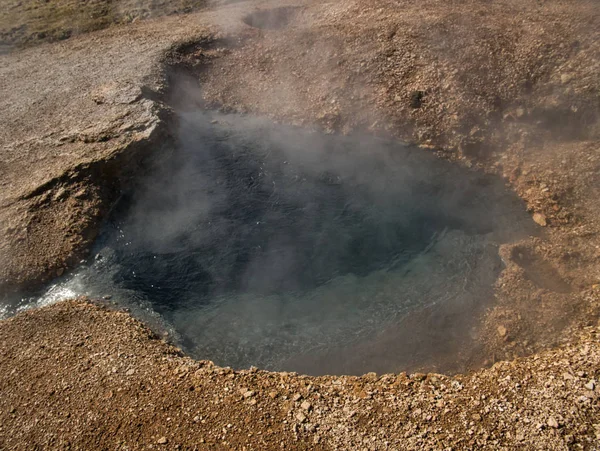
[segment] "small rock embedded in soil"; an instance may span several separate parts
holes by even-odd
[[[58,201],[66,197],[67,193],[67,191],[64,187],[60,187],[53,197],[54,202],[55,201]]]
[[[561,82],[562,84],[566,84],[570,82],[572,79],[573,78],[571,74],[567,73],[565,73],[561,75]]]
[[[559,427],[557,420],[552,417],[549,417],[547,421],[547,425],[552,428],[556,428],[555,429]]]
[[[164,437],[162,437],[157,440],[157,444],[166,444],[168,443],[168,439],[167,438],[163,436]]]
[[[505,326],[501,325],[500,324],[497,328],[498,333],[500,336],[501,337],[506,337],[507,333],[507,330]]]
[[[547,221],[546,216],[540,213],[534,213],[533,216],[533,220],[539,225],[543,227],[546,227],[547,225]]]

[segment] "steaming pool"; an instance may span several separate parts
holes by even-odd
[[[311,374],[403,371],[412,351],[400,332],[411,312],[461,304],[467,316],[471,306],[492,300],[492,286],[503,267],[497,246],[532,233],[531,222],[517,196],[506,189],[502,180],[440,160],[423,150],[371,137],[324,135],[276,125],[266,120],[206,112],[181,115],[179,142],[149,169],[120,199],[103,228],[88,261],[47,288],[42,294],[5,306],[7,314],[81,295],[98,298],[110,295],[119,306],[130,308],[133,314],[170,332],[172,339],[192,356],[235,368],[255,366],[266,369],[305,372]]]

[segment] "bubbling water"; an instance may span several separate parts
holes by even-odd
[[[143,317],[154,316],[173,332],[177,342],[191,355],[241,369],[252,365],[273,370],[297,370],[315,374],[401,370],[406,364],[407,343],[386,339],[386,350],[377,349],[381,334],[399,329],[410,311],[459,303],[466,306],[490,301],[493,284],[502,268],[497,245],[531,232],[530,222],[517,197],[506,190],[502,181],[440,160],[422,150],[365,136],[344,137],[323,135],[275,125],[265,120],[212,113],[182,114],[178,146],[163,156],[123,197],[105,225],[89,263],[57,283],[33,303],[38,305],[81,294],[98,297],[108,294]]]

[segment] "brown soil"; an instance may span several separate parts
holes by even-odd
[[[495,297],[444,358],[464,368],[530,355],[512,363],[502,363],[453,380],[443,376],[416,377],[314,378],[257,372],[234,373],[177,356],[125,314],[104,311],[86,304],[62,304],[0,322],[2,343],[0,448],[61,447],[107,447],[137,448],[167,439],[166,447],[208,447],[209,442],[227,448],[265,449],[279,446],[346,449],[423,448],[520,447],[538,449],[598,446],[598,392],[589,381],[597,376],[599,353],[596,326],[600,309],[600,146],[600,12],[595,1],[498,2],[386,1],[367,2],[250,2],[211,8],[198,13],[135,23],[0,55],[0,293],[41,283],[75,266],[92,241],[99,222],[144,158],[158,152],[170,133],[171,110],[164,101],[177,102],[172,66],[185,70],[188,89],[186,99],[199,105],[271,116],[274,120],[341,133],[359,129],[414,142],[460,164],[501,175],[522,198],[541,232],[539,236],[500,247],[506,267],[496,284]],[[290,401],[296,391],[310,401],[310,411],[299,417],[302,400]],[[424,321],[436,326],[435,316],[419,312]],[[245,398],[238,389],[257,392]]]
[[[366,375],[362,377],[309,377],[293,374],[256,371],[235,371],[182,357],[179,351],[165,344],[126,313],[112,311],[80,301],[69,302],[26,313],[0,323],[0,448],[5,449],[302,449],[382,450],[387,449],[596,449],[600,439],[599,408],[600,328],[588,327],[575,337],[578,343],[513,362],[503,362],[468,376],[453,377],[433,374]]]
[[[134,23],[139,20],[167,15],[187,13],[206,7],[210,2],[205,0],[157,0],[150,2],[142,2],[131,0],[122,0],[115,2],[108,0],[84,1],[68,0],[41,1],[37,0],[5,0],[0,14],[0,52],[7,51],[15,47],[31,46],[39,43],[64,40],[76,35],[106,28],[116,24]]]

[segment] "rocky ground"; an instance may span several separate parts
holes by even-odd
[[[126,313],[109,310],[81,301],[63,303],[17,316],[0,324],[0,448],[5,449],[316,449],[379,450],[390,449],[597,449],[600,442],[599,385],[600,371],[599,327],[585,327],[570,345],[529,358],[496,363],[493,367],[456,378],[435,374],[368,374],[362,377],[308,377],[287,373],[269,373],[256,370],[238,371],[213,366],[210,362],[191,360],[156,337]]]
[[[148,2],[129,0],[114,2],[110,0],[90,1],[63,0],[53,1],[25,0],[6,0],[0,13],[0,52],[7,52],[14,48],[20,48],[35,45],[41,42],[50,42],[64,40],[76,35],[106,28],[118,24],[133,23],[147,18],[186,13],[205,7],[212,2],[204,0],[163,0]]]
[[[258,449],[289,447],[352,449],[519,447],[536,449],[597,448],[599,416],[596,383],[599,354],[597,324],[600,305],[600,125],[600,12],[595,1],[424,1],[289,1],[181,3],[183,8],[205,7],[201,12],[175,16],[157,3],[154,20],[121,20],[105,13],[95,28],[109,28],[31,47],[31,43],[60,35],[72,22],[43,18],[69,2],[20,2],[3,11],[0,21],[4,52],[0,61],[0,294],[38,285],[74,267],[93,240],[100,220],[145,160],[159,153],[177,123],[172,107],[195,105],[270,116],[275,120],[333,132],[360,130],[413,142],[467,167],[501,175],[520,196],[540,231],[538,236],[500,247],[506,268],[496,284],[495,299],[487,302],[451,360],[460,360],[470,375],[453,378],[435,375],[317,378],[259,372],[235,373],[183,358],[126,315],[79,303],[66,303],[0,322],[2,344],[0,448],[60,447],[137,449],[143,446]],[[78,6],[77,17],[94,17],[85,3]]]

